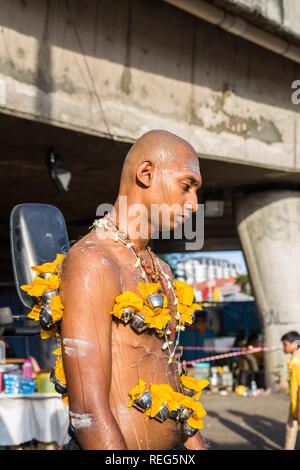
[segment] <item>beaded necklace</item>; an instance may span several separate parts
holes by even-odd
[[[169,275],[165,273],[159,260],[157,259],[149,246],[145,247],[153,266],[153,270],[149,266],[140,251],[131,240],[128,235],[121,231],[117,223],[111,219],[110,215],[108,214],[101,219],[94,222],[93,227],[103,228],[106,230],[110,230],[114,235],[114,241],[116,242],[120,241],[124,245],[133,253],[136,259],[134,267],[140,268],[142,277],[148,284],[151,279],[151,282],[158,282],[166,295],[166,291],[163,283],[162,276],[165,280],[168,288],[171,292],[174,299],[173,305],[177,306],[177,311],[175,315],[175,319],[178,323],[175,329],[177,333],[177,338],[175,335],[175,341],[173,349],[172,351],[170,347],[171,342],[167,336],[172,332],[169,330],[164,333],[164,337],[165,341],[162,347],[163,351],[168,349],[169,355],[168,364],[171,364],[174,358],[180,339],[180,331],[182,331],[186,328],[181,324],[178,301]]]

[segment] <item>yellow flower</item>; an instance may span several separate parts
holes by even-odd
[[[145,299],[151,294],[157,294],[161,286],[159,283],[146,283],[138,282],[138,287],[143,299]]]
[[[50,299],[50,308],[52,313],[52,317],[53,323],[55,323],[62,319],[64,306],[61,302],[60,296],[56,296]]]
[[[189,419],[188,417],[187,423],[189,426],[195,429],[202,429],[204,426],[203,420],[200,418],[199,418],[193,414]]]
[[[180,304],[183,304],[187,306],[191,306],[193,304],[194,292],[193,288],[189,286],[189,285],[182,281],[175,280],[173,284],[175,286],[176,296]]]
[[[66,393],[62,395],[62,399],[64,403],[68,406],[69,406],[69,401],[67,393]]]
[[[193,400],[193,403],[191,404],[191,408],[194,412],[197,418],[201,418],[206,415],[206,412],[204,408],[200,402]]]
[[[182,397],[180,401],[180,405],[184,408],[193,409],[192,407],[194,406],[194,402],[193,398],[190,397],[183,394],[182,393]]]
[[[181,322],[184,326],[185,323],[192,324],[193,322],[192,316],[194,312],[195,308],[194,310],[193,306],[189,307],[181,304],[180,303],[179,308]]]
[[[55,327],[50,330],[47,330],[41,329],[41,338],[43,339],[47,339],[51,337],[54,338],[56,336],[58,336],[57,330],[57,326],[53,326]]]
[[[181,323],[184,325],[185,323],[192,324],[193,322],[192,316],[195,310],[202,310],[202,307],[198,304],[193,302],[194,296],[194,292],[193,288],[189,286],[189,285],[182,281],[175,280],[173,284],[175,287],[175,291],[178,302],[178,306],[179,310]]]
[[[183,399],[184,399],[184,395],[178,392],[173,391],[172,396],[170,400],[168,400],[168,407],[170,411],[176,411],[178,407],[179,406],[180,406]]]
[[[145,390],[145,382],[143,382],[140,378],[138,383],[139,384],[132,388],[128,394],[131,398],[131,399],[128,405],[126,406],[131,407],[134,401],[135,400],[140,397]]]
[[[161,314],[160,312],[157,316],[153,311],[153,310],[146,306],[144,306],[143,309],[144,319],[145,323],[149,324],[149,328],[155,328],[160,330],[164,328],[169,321],[172,321],[172,318],[170,314],[168,309],[162,309]]]
[[[182,375],[180,378],[180,382],[187,388],[196,392],[196,394],[194,397],[195,401],[196,400],[201,396],[201,392],[209,383],[209,381],[205,379],[199,380],[193,377]]]
[[[193,323],[193,319],[192,316],[195,310],[202,310],[202,308],[199,304],[195,303],[193,303],[191,307],[186,306],[182,305],[179,305],[179,310],[181,318],[181,322],[184,324],[185,323],[191,324]]]
[[[143,305],[141,313],[142,313],[144,317],[144,321],[145,323],[150,325],[150,323],[154,320],[152,319],[156,316],[152,309],[146,305]]]
[[[27,317],[36,321],[40,320],[39,319],[39,317],[42,307],[43,307],[42,303],[38,303],[40,304],[34,306],[30,313],[26,316],[29,316]]]
[[[43,279],[37,276],[35,278],[30,285],[23,285],[22,284],[21,289],[28,293],[31,296],[40,297],[45,291],[50,290],[57,290],[59,285],[59,279],[57,275],[52,275],[51,277],[47,279]]]
[[[116,317],[120,319],[122,315],[123,309],[129,307],[135,308],[136,310],[141,311],[143,307],[143,301],[139,296],[134,293],[129,291],[126,291],[122,294],[118,295],[115,299],[115,303],[112,311],[111,314],[116,316]]]
[[[38,274],[45,273],[51,273],[56,272],[62,263],[64,259],[65,256],[62,254],[57,254],[56,258],[53,262],[49,263],[45,263],[39,266],[34,266],[30,268]]]
[[[152,384],[150,385],[150,389],[149,391],[152,399],[152,403],[151,407],[147,410],[146,415],[151,417],[151,418],[155,417],[160,410],[160,409],[163,405],[168,403],[168,401],[172,399],[172,396],[174,392],[171,386],[167,384]]]
[[[148,415],[152,417],[156,416],[162,406],[166,404],[171,400],[174,393],[174,391],[170,385],[166,384],[151,384],[150,387],[150,392],[152,399],[153,402],[151,407],[150,407]]]
[[[168,312],[170,311],[167,309],[165,309],[165,313],[164,314],[164,310],[158,315],[154,317],[152,321],[149,326],[150,328],[154,328],[160,330],[161,330],[165,327],[168,322],[172,321],[172,318],[170,314]]]
[[[60,345],[56,350],[52,351],[52,354],[59,356],[62,356],[62,350]]]
[[[168,384],[151,384],[150,387],[150,391],[149,389],[152,398],[161,397],[162,397],[166,400],[167,400],[171,399],[174,393],[174,391],[172,387]]]
[[[159,412],[161,408],[164,404],[167,404],[167,401],[162,397],[154,397],[156,398],[152,398],[152,404],[148,410],[146,411],[146,415],[152,418],[154,418]]]
[[[66,379],[64,370],[63,365],[62,357],[58,356],[56,361],[55,370],[55,378],[59,381],[64,385],[66,384]]]

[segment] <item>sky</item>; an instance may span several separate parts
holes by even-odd
[[[216,252],[201,252],[197,253],[204,257],[222,259],[227,260],[231,263],[234,263],[240,265],[241,270],[241,274],[247,274],[247,269],[243,253],[242,251],[220,251]]]

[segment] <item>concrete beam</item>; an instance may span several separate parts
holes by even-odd
[[[299,22],[300,20],[300,4],[298,0],[213,0],[213,3],[235,12],[240,15],[242,14],[246,15],[249,20],[278,34],[288,36],[292,39],[293,38],[298,42],[300,42]]]
[[[51,2],[44,0],[29,0],[25,2],[0,0],[0,111],[5,113],[99,136],[103,136],[131,143],[147,130],[155,128],[168,129],[188,140],[200,155],[227,161],[265,166],[296,172],[300,171],[299,145],[296,141],[299,110],[291,101],[291,85],[295,77],[295,65],[289,61],[191,16],[164,3],[141,1],[124,2],[120,0],[108,1]]]

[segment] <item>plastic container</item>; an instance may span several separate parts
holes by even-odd
[[[207,363],[204,362],[200,363],[196,363],[194,367],[194,373],[193,375],[196,379],[200,380],[204,379],[208,379],[210,374],[210,363]]]
[[[18,365],[14,364],[5,364],[0,366],[0,392],[10,393],[17,393],[20,388],[20,381],[23,375],[22,371],[20,370]],[[5,391],[6,388],[6,392]]]
[[[257,385],[255,381],[256,380],[251,380],[251,395],[253,396],[257,396]]]
[[[220,385],[221,381],[220,375],[219,375],[217,367],[212,367],[211,370],[212,375],[211,375],[209,379],[211,387],[215,387],[219,385]]]
[[[24,362],[23,367],[23,371],[24,379],[27,380],[31,380],[32,378],[32,376],[33,370],[31,361],[28,359],[27,358]]]
[[[54,385],[50,380],[50,372],[48,373],[42,373],[38,374],[36,378],[37,390],[38,393],[56,393]]]
[[[233,375],[230,371],[229,367],[225,365],[223,367],[222,382],[222,386],[228,387],[232,387],[233,385]]]

